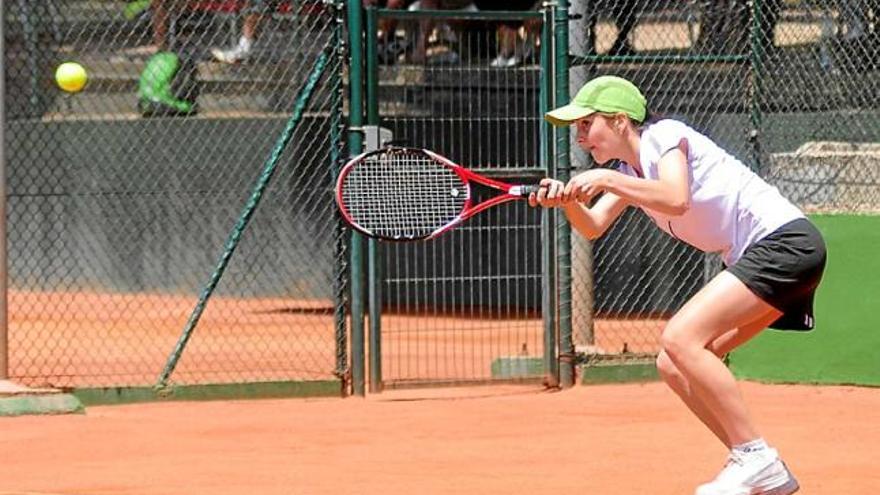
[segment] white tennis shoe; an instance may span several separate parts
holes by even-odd
[[[252,50],[249,44],[240,43],[234,47],[229,49],[213,48],[210,51],[212,55],[217,61],[229,64],[237,64],[247,59],[251,54]]]
[[[520,62],[520,58],[516,56],[506,57],[503,55],[499,55],[490,62],[490,67],[497,68],[508,68],[517,66]]]
[[[777,451],[771,448],[756,452],[746,453],[732,451],[729,455],[726,465],[714,480],[697,488],[695,495],[789,495],[795,493],[799,488],[798,483],[778,455]]]

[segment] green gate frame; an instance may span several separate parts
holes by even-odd
[[[490,11],[477,12],[420,10],[415,12],[373,8],[361,9],[359,0],[348,0],[350,55],[349,87],[351,91],[349,141],[350,155],[363,151],[363,126],[379,126],[377,43],[376,36],[361,36],[361,33],[374,33],[377,29],[379,16],[392,16],[399,19],[417,19],[432,18],[478,20],[496,20],[542,18],[541,47],[540,110],[542,114],[559,102],[559,93],[553,99],[554,67],[551,52],[567,54],[567,50],[553,50],[553,42],[567,41],[565,34],[554,37],[554,9],[551,3],[534,12]],[[363,396],[366,392],[366,346],[364,318],[368,312],[370,337],[369,390],[375,394],[383,390],[381,363],[381,291],[382,269],[380,265],[381,244],[372,239],[364,241],[361,235],[353,232],[350,257],[351,306],[351,373],[353,394]],[[558,272],[561,267],[570,271],[570,262],[557,267],[557,240],[568,232],[566,221],[559,221],[557,212],[546,210],[542,217],[542,276],[544,280],[541,303],[544,332],[544,383],[550,386],[570,386],[574,383],[573,359],[563,359],[564,365],[560,371],[560,356],[572,356],[570,313],[570,297],[559,298],[568,301],[568,324],[562,323],[557,314],[557,298],[561,287],[556,287],[557,275],[563,280],[570,280],[570,273]],[[558,159],[558,135],[554,144],[552,127],[543,121],[540,136],[541,167],[550,178],[567,174],[567,161],[560,166]],[[560,353],[558,343],[569,342],[565,352]],[[366,39],[365,48],[361,48],[360,41]]]

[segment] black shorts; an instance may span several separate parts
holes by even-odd
[[[798,219],[784,225],[748,248],[737,262],[726,269],[763,300],[784,313],[769,327],[784,330],[810,330],[814,327],[813,308],[814,295],[823,273],[826,261],[826,249],[822,235],[808,219]]]

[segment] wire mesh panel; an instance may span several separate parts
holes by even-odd
[[[9,302],[10,377],[26,384],[82,387],[154,384],[214,270],[257,180],[322,54],[329,56],[288,145],[281,151],[278,170],[235,248],[234,255],[207,304],[172,381],[182,384],[335,379],[338,366],[337,331],[342,258],[341,228],[334,222],[331,179],[340,150],[342,95],[341,25],[333,5],[317,2],[223,2],[5,1],[6,148],[8,183]],[[51,82],[56,64],[70,60],[85,66],[89,79],[83,92],[65,94]]]
[[[875,1],[823,1],[785,3],[781,9],[773,46],[761,59],[759,69],[761,87],[756,96],[762,113],[759,123],[761,172],[785,194],[810,212],[826,212],[876,214],[880,208],[880,147],[880,114],[876,91],[880,66],[880,4]]]
[[[722,49],[699,49],[699,19],[693,10],[674,3],[611,2],[607,5],[586,2],[572,5],[572,10],[590,13],[570,24],[573,61],[570,76],[572,94],[589,79],[604,74],[618,75],[634,81],[648,97],[649,108],[653,113],[681,119],[713,137],[733,153],[749,152],[740,139],[748,133],[749,94],[744,89],[750,85],[750,70],[747,57],[737,56],[704,55]],[[705,282],[707,259],[703,254],[663,234],[641,211],[630,209],[613,226],[606,235],[591,244],[574,231],[572,235],[572,318],[574,342],[578,351],[593,355],[637,356],[654,354],[658,348],[659,335],[666,319]],[[572,144],[573,173],[594,165],[588,155]]]
[[[875,94],[880,45],[877,32],[877,2],[763,0],[722,2],[670,2],[651,0],[618,1],[572,1],[571,10],[583,16],[569,23],[572,59],[571,94],[587,80],[601,74],[616,74],[632,80],[646,93],[649,109],[656,114],[680,119],[707,135],[760,174],[807,211],[876,212],[878,197],[877,141],[878,125]],[[602,239],[590,244],[573,234],[573,323],[576,348],[589,357],[634,357],[656,354],[664,322],[697,290],[723,267],[716,254],[703,254],[661,233],[639,210],[630,209]],[[582,167],[593,166],[589,157],[572,145],[572,165]]]
[[[382,377],[386,385],[420,382],[457,382],[542,376],[543,332],[541,316],[541,213],[518,201],[487,210],[432,242],[381,245],[383,313],[381,323]],[[502,22],[487,12],[481,17],[460,12],[434,12],[418,17],[378,10],[378,97],[376,103],[382,126],[392,129],[395,142],[430,149],[466,167],[509,182],[533,182],[543,175],[540,141],[540,118],[541,70],[538,40],[542,22],[539,13],[516,13]],[[483,199],[478,189],[475,204]]]

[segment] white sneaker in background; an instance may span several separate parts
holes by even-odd
[[[211,55],[217,60],[224,63],[233,64],[239,63],[250,56],[254,42],[254,40],[244,36],[242,36],[236,46],[230,49],[211,48]]]
[[[497,57],[490,62],[490,67],[497,68],[506,68],[513,67],[519,65],[520,61],[518,57],[514,56],[510,57],[506,57],[502,55],[498,55]]]
[[[236,64],[246,59],[250,54],[250,50],[245,49],[240,46],[229,49],[212,48],[211,51],[212,56],[218,61],[229,64]]]
[[[491,61],[489,65],[494,68],[503,67],[506,63],[507,58],[502,55],[498,55],[496,58]]]
[[[776,449],[765,449],[757,452],[745,453],[734,450],[729,455],[726,465],[714,480],[697,488],[695,495],[789,495],[795,493],[799,488],[797,481],[778,456]]]

